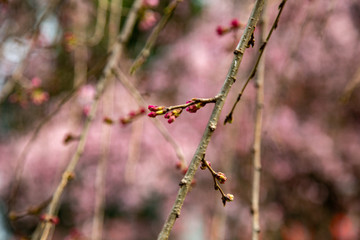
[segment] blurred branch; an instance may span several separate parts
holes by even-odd
[[[61,197],[65,188],[70,180],[74,178],[74,171],[77,164],[84,151],[86,141],[90,126],[94,118],[101,95],[102,95],[109,80],[113,75],[112,71],[116,67],[122,53],[123,46],[128,40],[131,34],[137,18],[137,14],[143,0],[136,0],[133,4],[131,10],[125,23],[124,28],[117,40],[117,43],[113,46],[110,57],[107,63],[102,76],[99,80],[96,87],[96,93],[84,126],[80,136],[80,139],[76,150],[72,158],[63,174],[60,182],[55,191],[47,213],[48,216],[52,217],[57,215]],[[38,239],[45,240],[50,238],[54,228],[54,224],[50,221],[46,221],[41,223],[38,229],[33,235],[32,239]]]
[[[95,204],[93,224],[92,235],[92,240],[99,240],[103,239],[102,234],[103,230],[105,197],[106,172],[107,168],[107,161],[109,156],[109,152],[111,140],[111,127],[107,124],[102,124],[102,150],[101,157],[99,158],[96,175],[95,182],[96,193],[95,194]],[[114,110],[113,101],[114,92],[114,88],[109,88],[109,93],[104,96],[103,107],[104,111],[104,115],[107,116]],[[111,82],[113,84],[113,78]]]
[[[261,143],[262,121],[263,110],[264,100],[264,88],[265,66],[265,60],[261,59],[259,63],[259,70],[256,77],[255,81],[256,91],[256,102],[255,125],[254,133],[253,154],[253,173],[252,196],[252,205],[251,209],[252,217],[252,240],[258,240],[260,233],[260,212],[259,208],[260,190],[261,164]],[[266,13],[267,1],[265,1],[264,8],[261,18],[259,22],[260,31],[259,38],[261,42],[266,41],[265,37],[265,33],[267,24],[267,18]]]
[[[158,240],[163,240],[168,239],[172,228],[176,220],[180,215],[182,205],[189,190],[191,183],[205,153],[210,140],[213,133],[216,129],[220,114],[227,96],[232,86],[236,79],[236,75],[245,52],[261,13],[264,4],[264,0],[257,0],[248,21],[247,25],[241,38],[234,52],[234,57],[225,81],[218,95],[219,97],[216,102],[214,108],[200,142],[190,164],[187,172],[180,183],[180,188],[174,204],[170,213],[161,231],[158,236]]]
[[[38,205],[30,207],[26,210],[22,212],[18,212],[12,211],[9,213],[9,218],[11,221],[15,221],[26,216],[31,215],[39,215],[43,209],[44,209],[47,207],[51,200],[51,198],[48,199],[42,202]]]
[[[233,113],[235,109],[238,102],[240,101],[245,89],[250,81],[255,75],[260,61],[268,42],[271,36],[273,31],[277,28],[279,19],[284,7],[287,0],[282,0],[282,1],[279,5],[279,9],[278,14],[270,30],[266,39],[262,44],[259,50],[259,54],[255,64],[249,76],[239,94],[230,112],[226,117],[224,121],[224,124],[228,123],[232,123],[233,119]]]
[[[22,84],[23,76],[23,72],[25,68],[28,58],[37,40],[38,36],[39,29],[41,24],[46,18],[53,9],[59,4],[60,0],[52,0],[41,14],[30,31],[31,31],[31,37],[29,41],[29,46],[26,51],[23,58],[17,66],[12,75],[6,82],[2,88],[0,92],[0,104],[6,99],[13,90],[16,85],[18,82],[21,86]]]
[[[21,180],[21,178],[25,164],[26,160],[26,158],[32,146],[39,134],[44,125],[50,121],[60,110],[64,104],[70,100],[74,94],[79,88],[81,86],[76,86],[78,87],[73,88],[66,96],[62,98],[53,111],[44,118],[43,119],[37,126],[23,149],[20,154],[16,161],[15,173],[15,177],[13,185],[8,203],[9,207],[10,211],[17,194]]]
[[[87,44],[91,46],[97,45],[100,42],[104,35],[106,19],[106,14],[108,9],[109,1],[110,0],[100,0],[98,1],[97,14],[96,21],[95,30],[94,34],[89,38]]]
[[[129,144],[128,157],[125,168],[125,175],[124,173],[125,182],[129,183],[129,184],[133,183],[134,179],[136,179],[134,174],[135,170],[136,164],[138,161],[141,152],[139,148],[140,148],[142,137],[143,130],[143,126],[144,124],[143,119],[136,121],[130,126],[132,127],[131,131],[131,135]]]
[[[130,74],[134,74],[139,67],[144,63],[150,54],[150,52],[157,39],[159,35],[159,34],[166,25],[171,16],[175,10],[177,6],[183,0],[174,0],[165,8],[163,16],[159,22],[155,27],[148,38],[143,49],[141,51],[137,57],[134,61],[130,69]]]
[[[359,87],[360,81],[360,68],[358,68],[358,69],[353,77],[346,85],[343,91],[343,93],[340,99],[343,103],[347,103],[349,100],[354,90],[358,85]]]
[[[143,98],[137,89],[132,84],[129,80],[127,76],[118,68],[116,68],[115,71],[117,78],[122,84],[129,92],[137,102],[140,106],[145,107],[148,105]],[[171,136],[168,131],[164,126],[159,120],[155,118],[152,122],[159,131],[166,141],[168,141],[173,147],[180,162],[185,166],[185,161],[183,152],[179,145],[177,143]]]
[[[109,27],[108,25],[109,31],[109,47],[111,48],[114,43],[115,43],[121,21],[121,17],[123,1],[121,0],[111,0],[110,12],[109,21]]]

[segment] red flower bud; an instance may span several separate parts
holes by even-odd
[[[176,117],[172,115],[172,116],[169,117],[168,123],[170,124],[175,121],[175,119]]]
[[[158,115],[154,112],[151,112],[147,115],[150,117],[154,118]]]
[[[224,28],[222,26],[218,26],[216,29],[217,34],[220,36],[221,36],[226,32]]]
[[[240,27],[240,23],[237,19],[233,19],[230,24],[232,28],[239,28]]]

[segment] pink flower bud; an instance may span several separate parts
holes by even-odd
[[[158,115],[154,112],[151,112],[147,115],[150,117],[154,118]]]
[[[240,22],[236,19],[234,19],[230,22],[231,28],[234,28],[235,29],[240,27]]]
[[[142,106],[139,110],[139,114],[145,113],[145,108],[143,107]]]
[[[176,116],[175,118],[175,116],[170,116],[169,120],[168,121],[169,125],[170,124],[175,121]]]
[[[35,88],[40,87],[41,83],[41,79],[37,77],[35,77],[31,79],[31,84],[33,88]]]
[[[156,111],[157,106],[153,105],[149,105],[148,108],[150,111]]]
[[[164,116],[164,118],[168,119],[173,115],[172,112],[167,112]]]
[[[220,36],[221,36],[226,32],[226,28],[225,30],[222,26],[218,26],[216,29],[217,34]]]

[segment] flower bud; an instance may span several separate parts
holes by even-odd
[[[148,115],[149,117],[154,118],[158,115],[154,112],[150,112]]]
[[[234,199],[234,195],[230,194],[226,194],[226,197],[227,201],[233,201]]]
[[[216,179],[220,182],[218,183],[224,184],[227,179],[227,178],[224,173],[220,172],[217,172],[215,178],[216,176]]]

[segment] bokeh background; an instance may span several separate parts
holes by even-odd
[[[280,19],[279,25],[268,44],[265,56],[265,94],[262,149],[262,163],[260,213],[262,239],[310,240],[319,239],[355,240],[360,238],[360,96],[360,2],[356,0],[319,0],[293,1],[289,0]],[[0,239],[27,239],[40,221],[41,213],[8,220],[8,212],[20,213],[49,199],[61,179],[61,175],[75,150],[77,141],[63,142],[67,135],[76,136],[80,134],[88,107],[93,100],[96,83],[107,60],[108,47],[119,29],[110,29],[107,23],[102,29],[104,34],[91,44],[85,45],[79,39],[94,35],[99,2],[95,1],[76,1],[2,0],[0,4],[0,194],[1,203]],[[178,160],[174,150],[145,115],[124,126],[117,121],[140,107],[120,82],[114,80],[110,83],[103,96],[88,138],[84,153],[76,169],[75,178],[64,192],[54,239],[91,239],[95,202],[95,182],[98,163],[105,145],[109,144],[106,175],[106,196],[103,239],[130,239],[143,240],[156,238],[174,202],[182,174],[176,167]],[[242,29],[220,36],[215,32],[218,26],[227,27],[234,18],[245,24],[255,1],[188,0],[180,3],[158,40],[148,60],[134,76],[129,77],[149,104],[168,106],[182,104],[194,97],[212,97],[217,94],[225,78],[233,56],[232,52],[241,36]],[[236,199],[223,207],[220,193],[214,190],[210,172],[199,170],[196,174],[196,183],[188,195],[170,238],[185,240],[249,239],[251,235],[251,213],[252,150],[256,91],[253,82],[248,86],[235,112],[233,124],[222,124],[254,63],[259,48],[258,27],[255,32],[255,46],[247,50],[237,78],[223,109],[218,127],[208,147],[206,157],[215,170],[223,172],[229,177],[223,189],[234,195]],[[210,116],[213,105],[209,104],[194,114],[185,112],[171,125],[164,118],[158,117],[181,147],[187,163],[191,160]],[[159,20],[168,1],[145,0],[132,36],[119,65],[126,72],[143,46],[153,27]],[[18,193],[9,206],[19,155],[30,140],[31,148],[22,164],[23,172]],[[78,83],[83,82],[82,86],[41,129],[37,137],[30,139],[37,126]],[[267,5],[267,18],[270,25],[278,12],[279,0],[270,0]],[[126,18],[133,1],[124,0],[120,28]],[[115,119],[115,124],[108,126],[103,121],[104,117]],[[110,128],[110,140],[103,132]],[[48,10],[45,19],[40,17]]]

